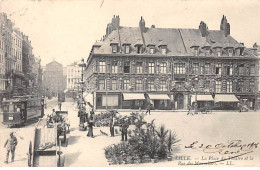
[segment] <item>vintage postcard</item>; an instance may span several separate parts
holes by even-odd
[[[260,167],[260,109],[259,76],[260,42],[260,0],[255,0],[121,0],[0,0],[0,167],[242,167]]]

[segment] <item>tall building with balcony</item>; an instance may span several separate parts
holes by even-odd
[[[236,108],[239,101],[244,101],[252,109],[254,108],[259,81],[258,73],[259,67],[259,59],[257,56],[256,50],[247,48],[236,40],[230,34],[230,25],[224,15],[221,21],[219,30],[209,30],[206,24],[202,21],[197,29],[157,28],[153,25],[149,28],[145,26],[145,21],[142,17],[138,27],[126,27],[120,26],[120,20],[119,16],[114,16],[111,23],[107,24],[106,34],[101,41],[96,42],[93,46],[88,59],[85,74],[87,83],[91,90],[93,95],[93,104],[95,109],[115,108],[122,109],[132,109],[145,108],[149,102],[154,109],[174,109],[179,110],[186,109],[195,102],[201,107],[214,104],[214,108],[225,109]]]

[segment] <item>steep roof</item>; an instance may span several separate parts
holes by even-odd
[[[242,45],[237,42],[234,38],[229,35],[225,36],[224,31],[218,30],[208,30],[208,33],[206,37],[202,37],[201,33],[199,29],[187,29],[165,28],[146,28],[145,32],[141,32],[140,27],[122,27],[120,26],[117,30],[113,30],[102,42],[100,48],[95,51],[94,54],[113,54],[110,46],[111,42],[118,42],[119,47],[123,50],[122,45],[126,42],[130,45],[131,49],[130,54],[137,54],[136,48],[135,46],[137,42],[144,45],[143,47],[147,49],[149,44],[154,45],[156,49],[154,54],[161,55],[159,47],[162,44],[167,46],[167,55],[172,56],[186,56],[193,55],[193,51],[192,46],[199,46],[201,50],[203,47],[207,46],[213,49],[216,47],[220,47],[224,48],[228,46],[235,48]]]

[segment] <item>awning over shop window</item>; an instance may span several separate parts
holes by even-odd
[[[239,101],[235,95],[229,94],[231,95],[221,94],[216,94],[215,97],[215,103],[220,102],[239,102]]]
[[[144,94],[142,93],[123,93],[124,100],[145,100]]]
[[[197,101],[214,101],[213,97],[211,96],[213,95],[197,95]],[[192,95],[191,99],[191,103],[195,102],[196,99],[196,95]]]
[[[152,100],[170,100],[169,96],[166,94],[148,94],[149,98]]]

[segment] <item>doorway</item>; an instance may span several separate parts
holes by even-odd
[[[178,110],[180,110],[184,108],[184,95],[181,93],[177,93],[175,96],[175,108]]]

